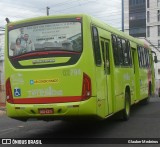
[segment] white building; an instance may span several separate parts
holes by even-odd
[[[149,40],[159,51],[155,50],[158,57],[159,62],[160,61],[160,0],[146,0],[146,17],[147,15],[146,24],[146,36],[147,40]],[[156,64],[155,65],[155,70],[156,68],[155,72],[156,78],[158,80],[160,80],[160,62]]]
[[[160,81],[160,0],[124,0],[124,31],[134,37],[141,38],[145,38],[143,39],[148,41],[146,42],[151,42],[150,45],[153,51],[155,51],[157,55],[159,62],[155,64],[155,76],[156,82],[158,87],[160,87],[159,81]]]
[[[4,39],[5,41],[4,37],[4,33],[0,33],[0,88],[4,87]]]

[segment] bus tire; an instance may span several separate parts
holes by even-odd
[[[129,119],[130,115],[131,102],[130,101],[130,96],[128,92],[125,92],[125,96],[124,109],[122,112],[122,118],[125,122],[126,121]]]

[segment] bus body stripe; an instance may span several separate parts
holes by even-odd
[[[68,96],[64,97],[52,97],[40,98],[42,97],[38,98],[17,98],[13,100],[14,102],[12,103],[17,104],[42,104],[53,103],[57,103],[72,102],[76,102],[81,101],[85,98],[82,96]]]

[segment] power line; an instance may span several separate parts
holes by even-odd
[[[24,13],[24,11],[28,11],[32,9],[24,9],[24,7],[21,6],[21,7],[15,7],[15,6],[12,6],[12,8],[17,8],[18,10],[23,10],[23,13]],[[44,7],[43,8],[31,7],[38,10],[37,11],[32,11],[34,13],[38,12],[39,13],[40,11],[44,10]],[[14,16],[15,18],[24,18],[24,14],[23,15],[21,14],[21,15],[18,15],[17,14]],[[66,4],[66,2],[68,3],[69,2],[69,0],[67,1],[55,4],[55,7],[56,5],[60,5],[60,4],[63,5],[63,3]],[[25,16],[29,16],[30,17],[31,15],[25,15]],[[35,14],[35,17],[37,14]],[[77,1],[77,0],[74,1]],[[29,8],[31,8],[29,7]],[[24,6],[24,5],[23,5]],[[21,7],[22,7],[22,8]],[[41,14],[42,15],[42,14]],[[33,16],[33,15],[32,16]]]
[[[55,4],[50,6],[50,9],[53,5],[53,7],[57,6],[61,5],[59,6],[66,5],[71,5],[72,3],[73,8],[76,6],[73,6],[73,3],[77,2],[77,0],[73,0],[75,1],[67,1]],[[32,8],[34,8],[36,9],[38,10],[33,12],[35,13],[36,12],[39,12],[43,10],[44,12],[44,8],[39,8],[37,9],[38,8],[32,6]],[[24,9],[22,10],[24,11],[28,11],[28,9],[26,10],[23,8],[12,6],[12,8]],[[65,9],[58,10],[55,12],[61,12],[71,8],[70,6],[69,8]],[[24,14],[23,16],[21,15],[16,16],[18,15],[14,16],[15,17],[17,18],[24,17]],[[87,3],[94,2],[94,1],[97,2],[94,0],[88,0]],[[80,3],[81,1],[80,2],[78,1],[79,2],[82,7],[83,4],[87,4],[85,3]],[[27,15],[25,16],[29,16],[31,15]],[[55,10],[54,8],[53,11]],[[36,15],[38,14],[34,14]]]
[[[79,7],[79,5],[74,6],[76,5],[72,6],[72,4],[70,8],[69,6],[68,8],[55,11],[53,12],[62,12],[66,10],[71,9],[77,7]],[[90,3],[89,0],[88,2],[82,3],[84,5]],[[81,5],[80,7],[82,7]]]
[[[95,0],[88,0],[87,2],[82,0],[82,1],[75,0],[69,1],[71,0],[67,0],[67,1],[54,4],[49,6],[49,7],[53,9],[51,11],[53,15],[53,11],[55,13],[62,12],[66,12],[66,10],[67,10],[78,7],[86,7],[87,5],[87,4],[91,3],[96,2],[96,6],[98,2]],[[13,18],[10,19],[14,18],[14,20],[17,19],[21,19],[25,17],[26,18],[31,16],[32,15],[28,14],[26,13],[31,13],[28,11],[30,11],[33,13],[32,16],[39,16],[45,15],[45,8],[37,8],[32,6],[32,8],[38,9],[36,11],[32,11],[30,10],[32,9],[25,10],[24,7],[22,8],[17,7],[13,6],[11,7],[14,8],[23,9],[23,13],[22,15],[21,12],[17,16],[17,14],[11,17]],[[105,17],[105,14],[101,15],[102,10],[98,10],[96,11],[100,13],[95,13],[95,11],[96,10],[89,9],[85,9],[85,11],[89,13],[90,11],[90,13],[94,12],[94,13],[92,13],[96,15],[92,15],[98,17],[99,19],[101,18],[103,19],[107,17],[108,18],[110,18],[112,14],[112,17],[115,16],[120,16],[120,14],[119,13],[115,11],[110,11]],[[55,10],[55,6],[56,8],[63,5],[63,6],[67,6],[67,8],[59,10]],[[116,3],[120,1],[118,0],[117,1]],[[102,3],[99,4],[102,5]],[[44,11],[44,13],[41,12]],[[25,11],[26,14],[24,14]],[[110,16],[108,15],[111,14]],[[99,15],[101,16],[96,16]],[[68,7],[69,6],[71,7]],[[116,18],[115,19],[116,21]]]

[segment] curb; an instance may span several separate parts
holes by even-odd
[[[7,114],[6,113],[6,107],[5,103],[0,103],[0,116]]]
[[[6,113],[6,111],[1,111],[0,109],[0,116],[7,114]]]
[[[0,111],[6,111],[6,104],[4,103],[0,103]]]
[[[0,107],[0,111],[6,111],[6,108],[4,107]]]

